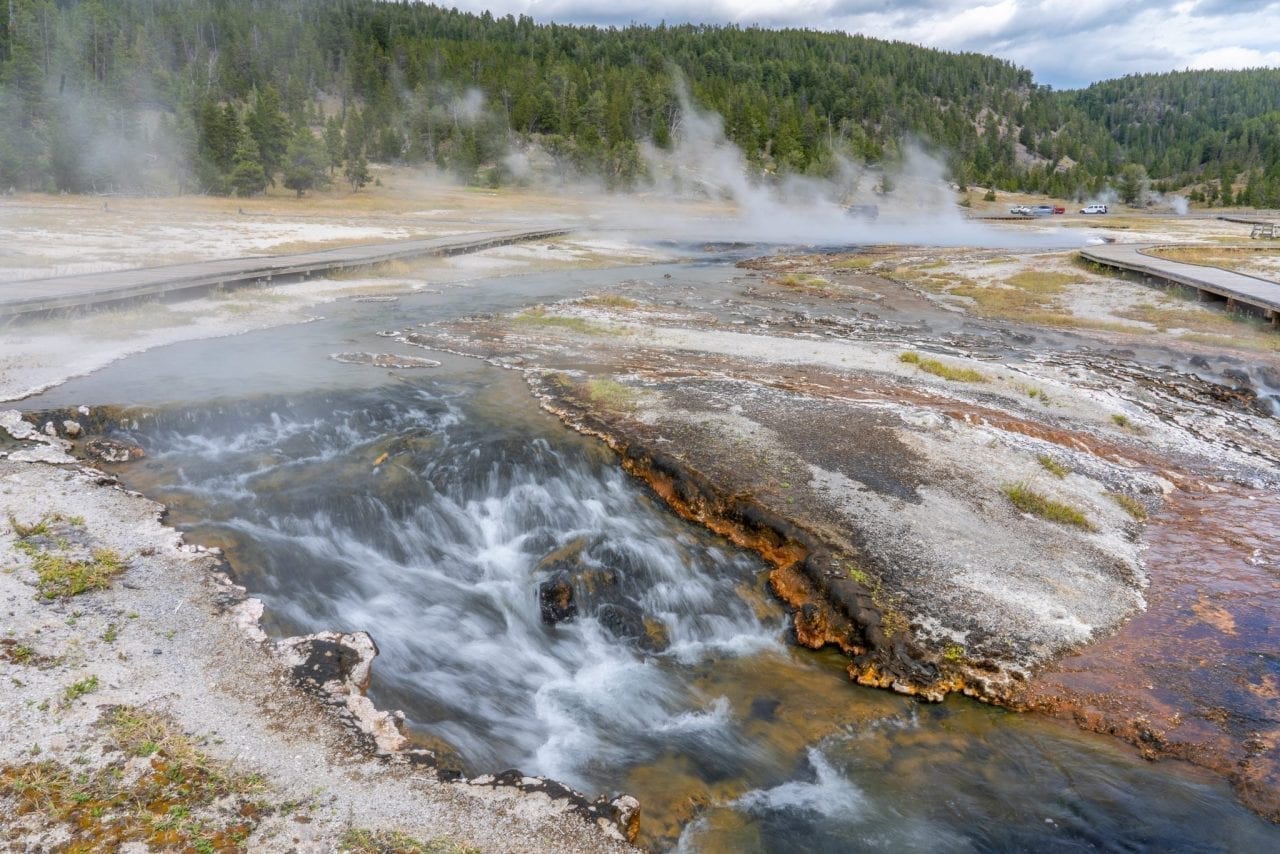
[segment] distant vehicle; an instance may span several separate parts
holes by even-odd
[[[1108,214],[1108,206],[1105,204],[1090,204],[1079,210],[1079,213],[1084,214]]]
[[[1010,215],[1031,215],[1032,211],[1029,206],[1021,205],[1010,207]]]
[[[1065,214],[1066,210],[1065,206],[1054,206],[1053,210],[1053,214],[1059,215]]]
[[[1031,208],[1030,211],[1031,215],[1036,216],[1051,216],[1054,212],[1054,206],[1050,205],[1038,205]]]

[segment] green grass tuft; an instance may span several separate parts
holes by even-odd
[[[62,552],[42,552],[34,555],[33,561],[38,577],[38,597],[46,599],[75,596],[89,591],[107,588],[113,579],[126,569],[124,561],[116,551],[105,548],[96,548],[88,560],[76,559]]]
[[[536,306],[527,309],[514,317],[513,322],[521,325],[548,328],[564,329],[582,334],[597,335],[610,334],[610,330],[589,322],[583,318],[562,316],[548,313],[545,307]]]
[[[1133,518],[1138,521],[1145,521],[1148,515],[1144,505],[1139,500],[1132,496],[1122,493],[1116,493],[1112,492],[1106,494],[1114,500]]]
[[[68,706],[73,702],[80,697],[97,690],[99,686],[99,681],[97,675],[91,675],[72,684],[65,689],[62,706]]]
[[[601,405],[614,409],[629,409],[635,406],[637,395],[635,391],[627,386],[610,379],[601,378],[591,380],[587,385],[587,392],[592,402]]]
[[[977,383],[984,383],[988,381],[987,376],[973,369],[953,367],[935,359],[924,357],[913,351],[907,351],[898,356],[901,362],[913,364],[926,373],[951,381]]]
[[[1042,454],[1037,457],[1038,461],[1043,468],[1061,479],[1071,472],[1070,468],[1056,461],[1047,454]]]
[[[1004,485],[1002,491],[1014,506],[1021,511],[1047,520],[1080,528],[1089,531],[1096,531],[1097,527],[1079,510],[1067,504],[1056,501],[1036,492],[1024,483]]]

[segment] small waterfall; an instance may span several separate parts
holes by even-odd
[[[757,614],[760,598],[742,594],[758,588],[760,561],[673,517],[605,456],[574,436],[539,435],[530,424],[476,424],[463,398],[446,390],[402,387],[340,398],[263,401],[159,426],[144,438],[153,459],[178,471],[179,489],[208,506],[209,531],[233,536],[242,570],[282,631],[368,629],[381,648],[372,695],[382,705],[404,708],[411,726],[448,742],[473,773],[515,767],[590,788],[616,785],[618,767],[636,765],[676,746],[722,754],[722,763],[743,752],[724,698],[700,695],[680,673],[703,662],[783,647],[781,610]],[[574,618],[548,625],[541,602],[547,584],[569,597]]]

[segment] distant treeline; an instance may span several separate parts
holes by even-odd
[[[508,151],[535,149],[557,164],[624,187],[645,179],[642,144],[668,148],[679,129],[678,87],[682,80],[696,104],[723,116],[726,136],[739,146],[758,174],[835,175],[841,156],[872,164],[894,162],[904,141],[919,140],[941,153],[957,183],[1046,192],[1061,197],[1092,195],[1109,185],[1133,188],[1149,177],[1158,191],[1191,187],[1199,197],[1219,203],[1280,205],[1280,71],[1196,72],[1125,77],[1077,91],[1053,92],[1007,61],[861,37],[809,31],[699,26],[600,28],[534,23],[531,19],[460,13],[418,3],[369,0],[0,0],[0,146],[0,189],[256,192],[278,180],[300,191],[340,178],[356,189],[369,180],[368,161],[431,162],[468,180],[501,183],[514,177]]]

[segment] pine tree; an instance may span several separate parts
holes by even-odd
[[[348,154],[344,168],[344,176],[351,187],[353,193],[369,183],[371,178],[368,166],[368,162],[363,150]]]
[[[274,174],[283,167],[286,151],[290,142],[291,130],[289,122],[283,111],[280,95],[274,87],[269,84],[258,91],[253,107],[246,116],[246,128],[255,141],[260,154],[260,161],[270,183],[274,183]]]
[[[329,118],[325,123],[324,144],[329,164],[329,175],[333,176],[334,170],[343,162],[344,144],[341,120],[336,115]]]
[[[304,127],[298,129],[294,134],[287,149],[284,176],[284,184],[286,188],[294,190],[300,199],[307,190],[327,185],[330,163],[323,144],[309,129]]]
[[[250,196],[259,194],[264,191],[268,183],[266,173],[261,161],[257,144],[252,135],[245,134],[234,155],[234,164],[229,177],[230,186],[237,196]]]

